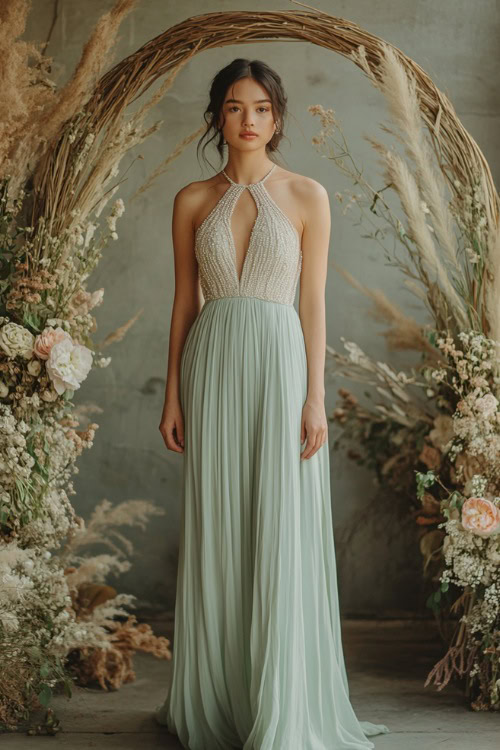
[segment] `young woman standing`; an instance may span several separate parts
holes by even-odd
[[[324,402],[325,326],[325,289],[330,229],[330,210],[327,190],[315,180],[284,170],[269,158],[281,140],[287,100],[278,74],[261,61],[237,59],[217,73],[211,84],[205,137],[211,134],[222,157],[227,144],[228,158],[224,169],[208,180],[190,183],[175,196],[173,219],[176,291],[172,315],[166,395],[160,429],[168,449],[184,453],[183,494],[173,647],[173,679],[164,703],[155,716],[191,750],[360,750],[375,747],[366,735],[388,732],[387,726],[358,721],[350,702],[342,647],[331,508],[328,433]],[[300,277],[299,314],[293,305]]]

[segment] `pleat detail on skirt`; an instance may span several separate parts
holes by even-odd
[[[375,747],[366,735],[389,732],[387,726],[358,721],[350,702],[341,636],[330,490],[329,446],[327,441],[310,459],[300,461],[300,422],[307,391],[307,362],[304,338],[299,316],[293,306],[244,296],[215,299],[206,302],[186,338],[181,360],[181,404],[184,416],[183,492],[173,646],[172,681],[165,702],[155,715],[190,750],[355,750]]]

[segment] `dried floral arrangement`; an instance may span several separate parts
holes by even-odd
[[[84,557],[75,555],[86,539],[92,539],[101,513],[112,526],[141,523],[158,510],[145,501],[129,501],[111,510],[105,500],[87,525],[75,515],[69,498],[74,492],[71,481],[78,455],[92,444],[97,423],[85,421],[89,410],[77,410],[70,400],[93,367],[107,367],[111,358],[101,356],[106,346],[123,338],[137,316],[98,344],[91,339],[97,328],[91,310],[103,301],[103,290],[87,291],[87,281],[110,240],[117,240],[116,223],[125,206],[118,198],[101,221],[100,216],[120,186],[119,165],[125,153],[157,131],[162,121],[144,129],[144,119],[170,88],[179,70],[198,52],[225,45],[298,40],[318,44],[350,59],[380,85],[384,42],[349,21],[292,0],[310,10],[217,12],[189,18],[159,35],[102,75],[121,23],[134,6],[136,0],[119,0],[99,19],[71,79],[59,90],[50,77],[50,60],[34,45],[22,41],[29,0],[5,0],[1,9],[0,39],[4,76],[0,124],[0,418],[2,422],[0,449],[0,584],[3,593],[0,614],[0,724],[13,729],[34,705],[47,705],[57,684],[70,691],[72,675],[115,687],[133,676],[130,654],[139,647],[169,659],[168,642],[154,637],[146,626],[138,626],[124,608],[131,601],[105,584],[106,574],[126,569],[127,559],[117,554]],[[420,115],[460,185],[454,192],[460,216],[467,218],[466,201],[477,174],[479,199],[486,219],[483,229],[484,245],[467,242],[473,272],[468,289],[451,293],[439,265],[439,282],[429,282],[430,295],[420,290],[421,299],[431,299],[439,331],[466,332],[467,315],[480,315],[472,327],[498,341],[498,315],[491,315],[498,275],[491,274],[498,256],[498,200],[485,159],[458,119],[450,105],[417,64],[397,50],[398,60],[418,78]],[[408,436],[426,413],[420,436],[428,442],[446,430],[446,407],[437,417],[425,399],[414,405],[413,385],[381,363],[367,376],[368,358],[359,351],[359,373],[375,382],[383,378],[393,399],[379,423],[391,439],[391,415]],[[414,350],[427,354],[433,373],[446,365],[435,340],[374,291],[379,310],[392,326],[388,339],[411,335]],[[447,506],[435,491],[445,477],[426,473],[422,517]],[[184,148],[203,132],[203,126],[178,144],[135,195],[147,189]],[[126,110],[159,78],[164,78],[154,95],[131,116]],[[498,645],[484,673],[488,644],[476,661],[486,683],[498,660]],[[409,233],[400,232],[410,259],[429,252],[428,244],[417,250]],[[55,734],[59,725],[49,707],[45,730]],[[459,648],[463,655],[471,640],[463,627]],[[361,408],[348,398],[345,419]],[[460,302],[470,290],[474,304],[461,309]],[[440,239],[446,241],[448,229],[436,224]],[[426,200],[435,221],[437,216],[431,194]],[[494,696],[483,691],[484,704],[494,705]],[[450,569],[457,570],[451,551],[460,547],[450,544]],[[461,512],[458,498],[449,515]],[[338,361],[348,369],[354,364],[347,358]],[[448,301],[456,305],[449,319]],[[382,206],[380,192],[371,195]],[[364,47],[367,56],[352,54]],[[117,625],[116,614],[128,620]],[[488,370],[484,378],[495,385]]]
[[[51,61],[34,45],[20,41],[29,5],[25,0],[11,0],[3,5],[0,43],[5,70],[11,76],[2,88],[0,155],[0,265],[0,728],[13,731],[37,708],[49,706],[54,691],[63,688],[69,697],[73,683],[98,682],[103,689],[114,688],[134,679],[133,655],[138,649],[171,660],[170,642],[130,614],[135,598],[106,585],[107,576],[129,570],[133,546],[120,530],[124,526],[145,528],[148,518],[164,512],[148,500],[127,500],[113,507],[106,499],[98,504],[88,522],[77,516],[69,498],[75,493],[72,476],[78,472],[77,459],[93,442],[98,425],[90,419],[93,411],[102,411],[94,405],[76,407],[72,400],[93,367],[107,367],[112,359],[102,355],[107,346],[122,339],[138,315],[98,343],[91,341],[97,327],[92,310],[103,301],[104,289],[87,292],[87,281],[109,242],[119,239],[115,226],[125,207],[121,198],[105,209],[119,187],[119,164],[126,152],[160,127],[160,122],[145,131],[141,126],[151,101],[129,118],[118,111],[108,127],[103,117],[100,129],[87,127],[85,109],[122,20],[134,3],[120,2],[99,20],[72,79],[59,91],[47,75]],[[37,729],[53,734],[61,727],[49,707],[44,724]],[[106,554],[84,554],[84,547],[97,544],[110,548]]]
[[[308,110],[321,121],[321,131],[312,140],[319,152],[352,180],[356,190],[335,193],[343,215],[355,215],[356,224],[370,227],[362,236],[381,246],[386,262],[403,272],[405,287],[420,300],[430,322],[421,325],[378,289],[366,288],[344,269],[338,268],[343,277],[371,300],[373,317],[389,326],[383,331],[389,350],[413,352],[417,363],[402,372],[372,357],[353,342],[341,337],[346,354],[327,347],[330,372],[369,386],[364,402],[345,387],[330,420],[337,425],[339,436],[333,446],[344,446],[351,458],[375,470],[378,485],[407,497],[416,524],[425,575],[433,589],[426,603],[436,615],[447,651],[428,675],[425,685],[432,683],[442,690],[453,677],[463,682],[471,707],[477,710],[500,710],[500,237],[498,219],[498,198],[478,160],[468,162],[466,150],[455,160],[443,156],[437,126],[432,134],[439,147],[432,149],[424,130],[418,81],[387,45],[376,77],[369,67],[363,45],[352,55],[386,99],[393,124],[382,128],[403,145],[403,154],[367,135],[383,168],[383,188],[374,189],[357,166],[333,109],[314,104]],[[390,188],[399,200],[397,210],[392,207],[385,191]]]

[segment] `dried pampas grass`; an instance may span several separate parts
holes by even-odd
[[[372,316],[376,319],[390,324],[390,328],[383,332],[390,350],[411,350],[424,352],[435,365],[440,359],[439,353],[424,335],[422,326],[413,319],[409,317],[394,303],[390,301],[382,290],[366,287],[357,280],[345,269],[333,262],[333,267],[355,288],[373,300]]]
[[[404,156],[369,135],[364,136],[379,156],[385,182],[383,189],[374,190],[356,164],[334,112],[318,104],[309,107],[310,112],[321,119],[322,131],[311,140],[345,174],[364,190],[370,210],[363,218],[374,224],[373,216],[385,218],[397,241],[396,249],[384,251],[391,265],[398,266],[408,278],[405,285],[424,302],[430,311],[436,328],[456,334],[471,327],[494,339],[500,334],[498,296],[500,268],[498,261],[498,196],[495,189],[488,181],[489,171],[486,164],[478,165],[475,148],[448,160],[442,157],[446,151],[441,128],[430,129],[426,136],[426,122],[418,73],[389,44],[381,43],[379,64],[376,71],[368,63],[366,50],[361,46],[351,57],[365,70],[371,81],[384,94],[393,125],[381,127],[403,145]],[[399,199],[404,215],[404,223],[392,211],[383,194],[387,188],[393,189]],[[385,236],[385,227],[378,227],[369,237],[381,245],[380,236]],[[402,247],[406,257],[400,259],[398,250]],[[469,167],[464,181],[464,163]],[[357,196],[351,198],[362,208]],[[337,132],[343,137],[338,143]]]
[[[19,185],[60,132],[63,125],[76,115],[85,105],[93,93],[98,80],[106,65],[120,25],[125,17],[136,4],[136,0],[118,0],[110,11],[101,16],[84,48],[81,59],[71,78],[59,92],[47,75],[52,58],[44,57],[35,44],[18,40],[25,30],[26,20],[30,7],[28,0],[5,0],[0,9],[0,54],[3,84],[0,94],[0,108],[2,112],[2,120],[0,124],[0,173],[17,177],[12,186]],[[28,64],[31,56],[35,59],[36,65]]]
[[[61,552],[61,558],[66,562],[74,557],[82,548],[97,544],[101,544],[109,548],[114,555],[133,554],[134,548],[131,541],[117,530],[118,526],[138,527],[144,530],[150,517],[154,515],[164,515],[164,510],[154,505],[151,501],[140,499],[124,501],[114,506],[107,499],[103,499],[94,509],[87,524],[82,521],[81,528],[72,531],[68,538],[66,543]],[[107,557],[102,563],[108,563]],[[115,558],[109,557],[109,561]]]

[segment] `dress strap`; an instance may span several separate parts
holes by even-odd
[[[238,183],[232,180],[227,173],[223,170],[221,170],[222,174],[226,177],[231,184],[240,187],[252,187],[263,183],[270,175],[273,171],[277,165],[273,164],[272,168],[268,172],[262,179],[255,183],[246,184]]]

